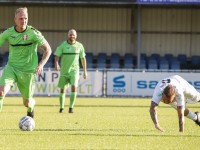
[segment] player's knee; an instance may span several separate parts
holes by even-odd
[[[72,86],[71,89],[72,92],[76,92],[76,86]]]

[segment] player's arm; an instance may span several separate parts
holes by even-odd
[[[161,132],[165,132],[165,130],[161,128],[158,122],[157,115],[157,111],[156,110],[158,106],[159,105],[154,102],[152,100],[151,103],[150,110],[149,110],[151,118],[154,124],[156,129],[160,130]]]
[[[0,47],[4,45],[4,44],[7,40],[7,37],[5,32],[4,32],[0,34]]]
[[[184,107],[182,106],[177,106],[177,109],[179,121],[179,130],[180,132],[184,132]]]
[[[51,52],[51,48],[48,42],[47,41],[42,45],[40,47],[44,52],[42,58],[42,60],[41,60],[36,68],[35,73],[36,75],[40,75],[43,71],[43,67],[46,63],[48,60],[50,56],[52,51]]]
[[[60,67],[58,61],[59,63],[59,56],[55,55],[55,70],[58,71],[60,70]]]
[[[85,80],[87,77],[87,71],[86,58],[84,56],[82,59],[81,57],[81,61],[83,68],[84,72],[83,76]]]

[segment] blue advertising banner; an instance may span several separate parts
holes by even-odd
[[[146,3],[151,4],[149,3],[156,4],[200,4],[200,0],[137,0],[138,3]]]

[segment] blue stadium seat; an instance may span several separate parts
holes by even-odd
[[[147,69],[146,66],[146,60],[142,59],[140,61],[140,69]]]
[[[157,60],[159,60],[160,56],[160,54],[156,53],[152,53],[151,56],[152,57]]]
[[[148,69],[158,69],[158,65],[157,60],[153,59],[150,59],[148,62]]]
[[[177,60],[172,60],[170,69],[176,70],[180,70],[180,62]]]
[[[200,65],[200,56],[194,55],[191,57],[191,64],[194,65]]]
[[[146,60],[147,57],[145,53],[141,53],[140,56],[141,61],[142,59]]]
[[[131,53],[126,53],[124,57],[124,68],[133,68],[134,64],[133,54]]]
[[[106,68],[106,63],[97,63],[97,68],[102,68],[100,69],[105,68]]]
[[[178,55],[178,59],[181,65],[182,64],[184,64],[182,65],[187,64],[187,58],[186,54],[180,54]]]
[[[178,61],[178,58],[174,57],[171,57],[167,60],[169,61],[169,65],[171,65],[171,62],[174,61]]]
[[[118,63],[111,63],[111,67],[109,68],[120,68],[120,64]]]
[[[87,68],[93,68],[93,63],[87,63]]]
[[[173,54],[165,54],[164,57],[168,60],[172,58],[173,56],[174,58]]]
[[[159,65],[159,69],[169,69],[169,64],[168,60],[164,59],[162,59],[161,61],[160,59]]]
[[[97,57],[97,64],[100,63],[106,63],[107,55],[106,53],[99,53]]]
[[[86,56],[85,56],[87,64],[93,63],[93,53],[86,53]]]
[[[112,53],[111,56],[110,61],[111,65],[113,63],[120,63],[120,57],[119,53]]]
[[[168,60],[164,57],[159,57],[158,61],[158,65],[162,60]]]
[[[3,57],[2,63],[2,67],[5,67],[8,61],[9,53],[10,52],[5,52],[4,56]]]
[[[112,53],[111,56],[110,60],[110,64],[111,68],[120,68],[120,57],[119,53]]]
[[[124,58],[124,60],[133,60],[133,54],[131,53],[125,53]]]

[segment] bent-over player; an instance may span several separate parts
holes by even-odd
[[[184,116],[192,120],[198,125],[200,126],[200,113],[198,112],[193,113],[186,107],[186,103],[194,104],[200,101],[200,93],[190,84],[185,80],[179,76],[178,75],[174,75],[159,81],[155,89],[152,99],[150,109],[150,115],[152,120],[155,125],[155,128],[163,132],[164,132],[164,129],[159,125],[157,117],[157,112],[156,110],[160,101],[161,101],[172,106],[173,108],[177,109],[179,121],[179,131],[182,132],[184,131]]]

